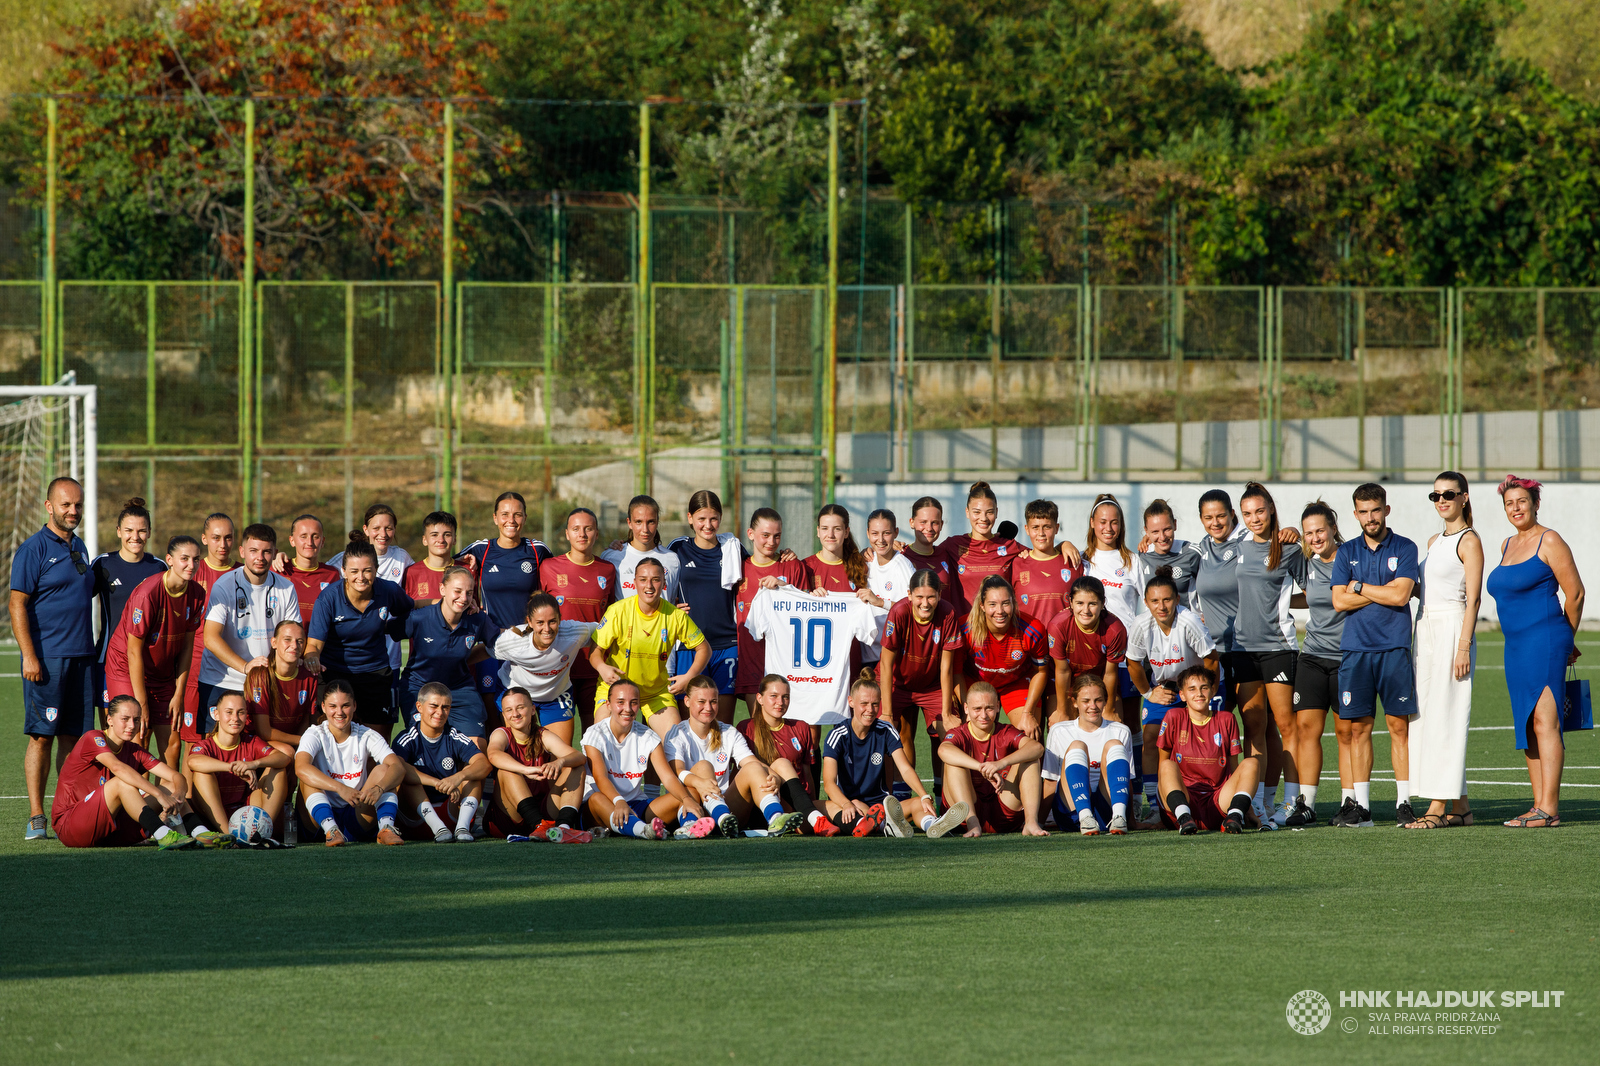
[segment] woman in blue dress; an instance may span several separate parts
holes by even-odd
[[[1511,475],[1499,487],[1507,517],[1517,532],[1503,543],[1500,564],[1488,575],[1487,590],[1494,597],[1505,643],[1504,660],[1517,747],[1525,753],[1534,802],[1528,813],[1503,823],[1510,828],[1538,828],[1559,826],[1559,790],[1563,764],[1562,713],[1565,669],[1577,658],[1574,634],[1581,616],[1585,592],[1570,549],[1560,535],[1537,522],[1541,483]]]

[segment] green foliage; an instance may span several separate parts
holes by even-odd
[[[1002,192],[1005,174],[1005,145],[965,65],[950,58],[950,30],[938,26],[931,40],[934,63],[908,76],[904,91],[887,117],[880,141],[880,158],[894,180],[897,192],[910,203],[932,200],[967,202],[992,199]]]

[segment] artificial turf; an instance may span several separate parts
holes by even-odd
[[[1486,1062],[1593,1063],[1600,1019],[1600,793],[1600,748],[1593,733],[1570,734],[1562,829],[1510,831],[1497,823],[1530,805],[1509,730],[1476,729],[1467,756],[1471,784],[1478,826],[1422,833],[1393,829],[1393,785],[1374,785],[1376,828],[1229,836],[1141,832],[1122,838],[710,841],[649,843],[611,839],[588,846],[478,844],[234,852],[80,851],[22,840],[19,681],[0,680],[0,888],[14,901],[0,929],[0,1063],[207,1062],[897,1063],[1032,1062]],[[1494,1034],[1394,1033],[1401,1020],[1339,1004],[1340,990],[1563,990],[1560,1008],[1495,1008]],[[1509,723],[1496,634],[1484,635],[1473,726]],[[1286,1001],[1308,988],[1332,1000],[1332,1023],[1316,1036],[1300,1036],[1286,1023]],[[1319,809],[1324,821],[1338,805],[1337,779],[1324,779]],[[1329,735],[1325,774],[1337,770]]]

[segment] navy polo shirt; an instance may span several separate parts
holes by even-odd
[[[1365,535],[1361,534],[1339,546],[1333,566],[1330,584],[1335,587],[1346,586],[1355,581],[1374,586],[1385,585],[1398,578],[1409,578],[1414,582],[1419,580],[1418,553],[1416,543],[1388,529],[1375,550],[1368,547]],[[1393,607],[1371,603],[1346,615],[1340,646],[1344,652],[1373,652],[1411,648],[1412,620],[1408,606]]]
[[[431,682],[439,682],[454,690],[472,686],[472,673],[465,664],[473,648],[481,644],[492,650],[495,635],[493,626],[484,612],[476,611],[463,615],[453,630],[444,620],[440,604],[434,603],[414,610],[406,620],[404,632],[410,640],[410,651],[404,673],[407,689]]]
[[[63,540],[50,530],[48,525],[22,543],[14,555],[9,588],[28,595],[26,610],[30,634],[39,658],[62,658],[94,655],[96,649],[92,625],[92,606],[96,578],[82,540],[75,535]],[[71,559],[76,551],[78,564]]]
[[[835,758],[838,764],[837,780],[846,799],[857,799],[870,804],[880,801],[885,794],[885,776],[894,752],[903,748],[898,733],[886,722],[878,719],[869,729],[865,738],[857,738],[849,721],[840,724],[827,735],[823,747],[823,757]]]
[[[117,551],[99,555],[90,566],[96,578],[95,593],[101,604],[101,630],[97,643],[97,658],[102,663],[106,660],[106,644],[119,622],[132,592],[144,579],[167,570],[166,564],[146,551],[138,562],[128,563]]]
[[[691,538],[680,538],[670,544],[668,548],[678,556],[682,564],[679,571],[678,600],[687,604],[692,618],[715,651],[737,646],[738,630],[735,615],[735,591],[722,587],[722,550],[720,545],[711,549],[699,548]]]
[[[484,608],[493,623],[501,629],[524,625],[528,598],[540,589],[539,568],[542,562],[552,557],[551,551],[541,542],[525,538],[513,549],[502,548],[495,539],[476,542],[460,554],[475,559]]]
[[[317,596],[308,640],[324,641],[321,659],[323,666],[335,673],[351,674],[378,673],[390,669],[390,661],[384,637],[399,640],[404,634],[406,621],[413,609],[413,602],[398,583],[379,578],[374,581],[371,601],[364,612],[357,612],[346,595],[344,580],[333,582]]]

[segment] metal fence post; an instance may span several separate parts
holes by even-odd
[[[58,101],[53,97],[46,101],[47,121],[46,158],[46,202],[45,211],[46,233],[45,278],[41,309],[42,316],[40,368],[40,385],[50,385],[59,377],[57,369],[59,341],[57,314],[57,192],[58,162],[57,157]]]
[[[638,437],[638,466],[636,476],[639,494],[648,493],[650,488],[649,452],[653,410],[654,374],[654,330],[651,285],[650,146],[650,104],[642,103],[639,110],[640,137],[639,156],[638,235],[638,311],[635,324],[638,335],[648,341],[640,345],[637,378],[637,405],[636,430]]]
[[[453,103],[448,101],[444,104],[443,125],[442,292],[440,302],[441,319],[439,360],[442,416],[441,439],[443,477],[439,492],[441,508],[448,511],[452,508],[454,493],[453,477],[454,441],[454,336],[452,328],[455,293],[453,255],[454,233],[454,118]]]
[[[1542,287],[1536,290],[1536,341],[1534,357],[1534,368],[1537,421],[1537,468],[1542,471],[1546,468],[1544,375],[1546,336],[1545,315],[1545,302],[1546,292]]]
[[[837,465],[837,435],[836,428],[837,380],[838,242],[838,211],[839,189],[838,154],[838,106],[830,103],[828,115],[828,150],[827,277],[824,367],[825,379],[823,441],[826,450],[824,495],[829,503],[833,499]]]
[[[244,103],[245,132],[244,139],[243,267],[240,282],[240,304],[239,397],[242,513],[251,518],[260,519],[259,508],[253,507],[257,495],[253,490],[255,470],[251,413],[257,401],[253,391],[254,319],[252,312],[254,291],[255,256],[255,101],[247,98]],[[153,434],[149,443],[155,444]]]

